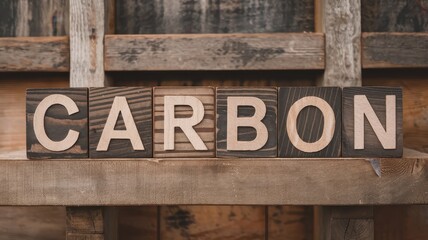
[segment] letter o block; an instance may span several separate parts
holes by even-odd
[[[278,145],[278,153],[279,157],[340,157],[341,153],[341,108],[342,102],[341,89],[337,87],[323,87],[319,88],[311,87],[281,87],[279,91],[278,99],[279,103],[279,113],[278,126],[279,130]]]
[[[27,136],[27,157],[30,159],[49,159],[72,158],[88,158],[88,94],[86,88],[69,88],[67,89],[27,89],[26,114]]]
[[[214,89],[210,87],[155,87],[153,95],[154,136],[154,157],[215,157],[215,132]]]
[[[243,88],[225,87],[223,88],[217,88],[217,93],[216,97],[217,105],[217,157],[277,157],[277,88]]]

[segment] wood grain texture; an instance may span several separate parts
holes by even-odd
[[[153,91],[153,116],[154,132],[153,136],[154,142],[153,147],[154,145],[153,157],[215,157],[215,93],[213,88],[209,87],[176,87],[172,88],[168,87],[155,87]],[[175,128],[175,137],[174,150],[164,150],[164,96],[191,96],[195,97],[201,101],[204,107],[204,116],[202,121],[194,127],[195,130],[202,140],[207,148],[207,150],[200,150],[196,151],[194,147],[188,138],[180,128]],[[191,106],[176,106],[175,111],[175,118],[189,118],[194,114],[190,107]]]
[[[270,158],[230,160],[222,159],[154,159],[95,161],[69,160],[12,161],[4,160],[0,161],[0,170],[8,174],[0,175],[0,179],[4,184],[0,186],[0,205],[153,205],[184,204],[197,205],[201,204],[238,205],[244,204],[259,205],[331,205],[424,204],[428,204],[428,194],[426,190],[427,168],[427,155],[422,153],[412,156],[406,153],[403,159],[379,159],[379,167],[383,177],[378,177],[367,159],[358,158],[350,159],[274,159]]]
[[[310,240],[314,239],[313,232],[313,207],[305,206],[268,206],[268,231],[267,235],[269,240],[293,240],[297,239],[306,240]]]
[[[364,33],[362,40],[362,56],[363,68],[413,68],[428,67],[428,33]]]
[[[336,240],[346,240],[357,239],[374,240],[374,223],[373,219],[333,219],[331,222],[331,227],[332,231],[329,239]]]
[[[88,102],[87,89],[79,88],[75,89],[27,89],[27,96],[26,112],[27,118],[27,157],[31,159],[65,158],[84,158],[88,156]],[[36,137],[33,126],[33,119],[35,111],[40,102],[46,97],[53,94],[62,94],[72,99],[77,105],[79,112],[69,116],[64,106],[54,105],[47,110],[45,117],[45,130],[48,137],[55,141],[60,141],[64,139],[70,129],[78,132],[79,136],[76,143],[71,148],[64,151],[56,152],[51,151],[42,146]]]
[[[152,88],[130,87],[125,88],[113,87],[105,88],[89,88],[89,149],[91,158],[118,158],[123,157],[127,158],[142,157],[152,157]],[[129,139],[113,139],[111,140],[107,151],[98,151],[96,150],[105,127],[107,119],[110,113],[112,106],[115,97],[121,97],[126,97],[129,108],[138,131],[139,137],[144,146],[144,150],[134,150]],[[115,130],[125,130],[126,128],[121,113],[115,125]]]
[[[37,37],[21,37],[19,38],[0,38],[0,55],[2,56],[0,59],[0,72],[9,71],[40,71],[61,72],[65,72],[69,70],[69,52],[68,39],[65,37],[45,37],[41,38]]]
[[[158,207],[152,206],[142,206],[138,207],[118,207],[118,239],[135,240],[157,240],[158,229]]]
[[[69,240],[117,240],[117,232],[115,231],[117,228],[117,213],[116,208],[90,207],[67,207],[66,210],[67,214],[66,229],[66,239]]]
[[[234,88],[230,87],[228,88],[217,88],[216,93],[217,118],[216,123],[217,130],[216,141],[216,157],[277,157],[277,151],[277,88]],[[268,135],[266,143],[263,147],[255,151],[242,150],[238,151],[233,151],[227,150],[227,135],[229,134],[227,130],[227,118],[228,112],[227,101],[228,97],[255,97],[263,101],[266,107],[266,114],[261,122],[266,126]],[[251,141],[256,138],[257,134],[256,130],[252,127],[238,127],[237,137],[238,141]],[[238,117],[252,117],[255,113],[254,107],[248,106],[238,107]]]
[[[318,21],[322,22],[319,30],[325,34],[325,49],[326,59],[324,75],[322,81],[324,86],[361,86],[361,80],[361,9],[360,0],[322,0],[319,6],[320,18]]]
[[[160,239],[175,239],[180,240],[188,239],[225,240],[248,239],[265,239],[264,233],[265,221],[264,208],[256,206],[170,206],[161,208],[161,214]]]
[[[361,156],[368,157],[401,157],[403,152],[402,112],[403,114],[402,101],[402,88],[382,87],[361,87],[359,88],[344,88],[343,93],[343,99],[342,120],[343,124],[342,131],[342,155],[346,157],[357,157]],[[385,130],[386,124],[386,114],[385,99],[386,95],[394,95],[396,99],[396,149],[384,149],[374,132],[372,127],[365,116],[364,125],[364,149],[354,149],[354,142],[354,95],[365,95],[383,127]]]
[[[425,0],[361,0],[362,16],[362,30],[365,32],[428,32],[428,2]]]
[[[228,0],[209,1],[173,0],[164,1],[160,0],[147,0],[143,1],[133,0],[117,0],[116,25],[116,33],[121,34],[159,34],[182,33],[252,33],[275,32],[294,32],[313,31],[314,6],[313,1],[307,0],[291,0],[287,1],[275,0],[262,0],[250,1]]]
[[[341,153],[341,89],[336,87],[311,88],[309,87],[295,87],[289,88],[279,88],[278,99],[278,157],[339,157]],[[289,136],[287,128],[287,120],[289,116],[291,108],[295,102],[307,96],[314,96],[322,99],[330,106],[334,114],[331,118],[335,120],[333,136],[331,140],[325,147],[318,151],[312,152],[306,152],[301,150],[295,146],[290,139],[293,135]],[[309,106],[302,109],[296,119],[296,128],[299,136],[304,142],[313,143],[321,139],[324,132],[324,125],[330,124],[325,119],[321,110],[314,106]]]
[[[70,87],[104,87],[105,78],[104,73],[104,27],[104,11],[99,9],[104,9],[104,0],[70,0],[70,61]]]
[[[110,71],[153,70],[255,70],[260,69],[267,70],[302,69],[324,69],[324,40],[322,34],[308,33],[291,33],[289,34],[224,34],[160,35],[107,35],[105,41],[106,50],[105,57],[105,70]]]
[[[11,37],[34,36],[60,36],[67,35],[68,29],[68,12],[66,0],[46,0],[42,1],[34,0],[3,0],[0,4],[0,37]]]

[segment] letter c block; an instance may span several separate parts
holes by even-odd
[[[49,159],[72,158],[88,158],[88,90],[85,88],[68,88],[66,89],[28,89],[26,97],[27,98],[26,105],[27,145],[27,157],[30,159]]]

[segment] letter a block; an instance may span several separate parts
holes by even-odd
[[[217,88],[217,157],[277,157],[277,88]]]
[[[71,158],[88,158],[88,96],[86,88],[69,88],[67,89],[27,89],[26,113],[27,133],[27,157],[30,159],[48,159]]]
[[[152,157],[152,89],[140,87],[108,87],[104,88],[89,88],[89,145],[91,158],[133,158]]]
[[[349,87],[343,89],[343,127],[342,134],[343,138],[342,143],[344,157],[401,157],[403,152],[402,115],[402,89],[389,87]]]
[[[337,87],[325,87],[321,88],[301,87],[284,87],[279,89],[279,94],[278,98],[279,104],[279,111],[278,126],[279,130],[278,147],[278,151],[279,157],[340,157],[341,151],[341,89]]]
[[[172,88],[164,87],[156,87],[154,90],[154,110],[154,157],[215,157],[215,132],[214,89],[210,87],[176,87]]]

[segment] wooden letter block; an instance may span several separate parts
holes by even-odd
[[[349,87],[343,89],[343,125],[342,134],[343,138],[342,142],[343,154],[344,157],[401,157],[403,152],[402,114],[402,89],[389,87]]]
[[[27,157],[30,159],[47,159],[70,158],[88,158],[88,94],[86,88],[69,88],[67,89],[27,89],[26,111],[27,135]]]
[[[276,88],[217,88],[217,93],[216,97],[217,105],[217,157],[277,157],[277,92]]]
[[[279,89],[278,102],[279,100],[279,110],[278,127],[279,131],[278,144],[278,151],[279,157],[339,157],[341,152],[341,89],[337,87],[324,87],[320,88],[302,87],[285,87]]]
[[[135,158],[152,157],[152,89],[140,87],[108,87],[104,88],[89,88],[89,145],[91,158]]]
[[[214,98],[214,89],[210,87],[176,87],[172,88],[166,87],[156,87],[154,90],[154,150],[154,157],[215,157],[214,143],[215,139]]]

